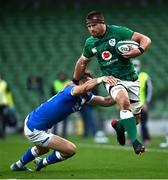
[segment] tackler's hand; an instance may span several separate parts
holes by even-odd
[[[104,76],[103,78],[103,82],[110,84],[112,86],[113,86],[117,85],[117,79],[115,77],[111,76]]]

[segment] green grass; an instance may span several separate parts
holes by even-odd
[[[159,143],[164,140],[160,138],[153,138],[152,143],[146,150],[146,151],[143,155],[139,156],[134,153],[132,147],[127,146],[123,147],[119,146],[116,142],[115,136],[110,136],[111,141],[106,144],[98,144],[94,143],[92,139],[86,139],[84,140],[76,136],[69,138],[71,140],[76,144],[78,149],[76,155],[68,160],[48,167],[39,172],[12,172],[9,168],[10,164],[18,160],[31,145],[23,136],[19,135],[10,135],[4,140],[0,140],[0,179],[83,179],[87,178],[99,179],[97,178],[106,179],[111,179],[115,178],[126,179],[139,179],[137,178],[146,179],[164,179],[168,178],[168,149],[163,149],[159,148]],[[33,163],[31,163],[27,166],[34,168]]]

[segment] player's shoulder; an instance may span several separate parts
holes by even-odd
[[[95,38],[92,36],[88,37],[86,40],[86,44],[91,44],[95,43],[96,40],[97,42],[97,38]]]
[[[76,86],[73,84],[71,85],[70,85],[64,88],[63,91],[68,92],[69,92]]]
[[[123,30],[121,29],[125,30],[123,29],[129,29],[125,26],[117,25],[108,25],[108,27],[110,30],[114,31]]]

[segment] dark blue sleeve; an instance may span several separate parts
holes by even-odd
[[[86,102],[88,102],[93,98],[94,94],[91,92],[89,92],[85,98],[86,98]]]

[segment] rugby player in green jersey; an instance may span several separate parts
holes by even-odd
[[[141,110],[139,98],[139,83],[138,76],[135,71],[132,63],[130,58],[134,58],[140,55],[146,51],[149,47],[151,43],[150,38],[140,33],[132,31],[131,29],[125,27],[113,25],[106,25],[104,19],[103,15],[99,12],[93,11],[88,14],[86,20],[86,25],[91,36],[87,38],[85,44],[82,55],[78,60],[75,67],[73,79],[73,82],[77,84],[79,79],[80,79],[87,68],[87,66],[93,56],[96,56],[101,70],[102,74],[106,76],[114,76],[117,82],[115,86],[111,86],[107,83],[105,83],[105,87],[107,91],[113,98],[120,109],[120,120],[113,120],[112,125],[116,132],[118,141],[121,145],[125,145],[125,131],[126,131],[132,143],[134,150],[136,154],[140,154],[145,151],[145,147],[139,142],[137,138],[137,134],[136,123],[138,123],[140,119],[140,112]],[[121,55],[117,54],[115,47],[117,42],[123,40],[132,40],[138,42],[140,46],[139,48],[130,48],[130,51]]]

